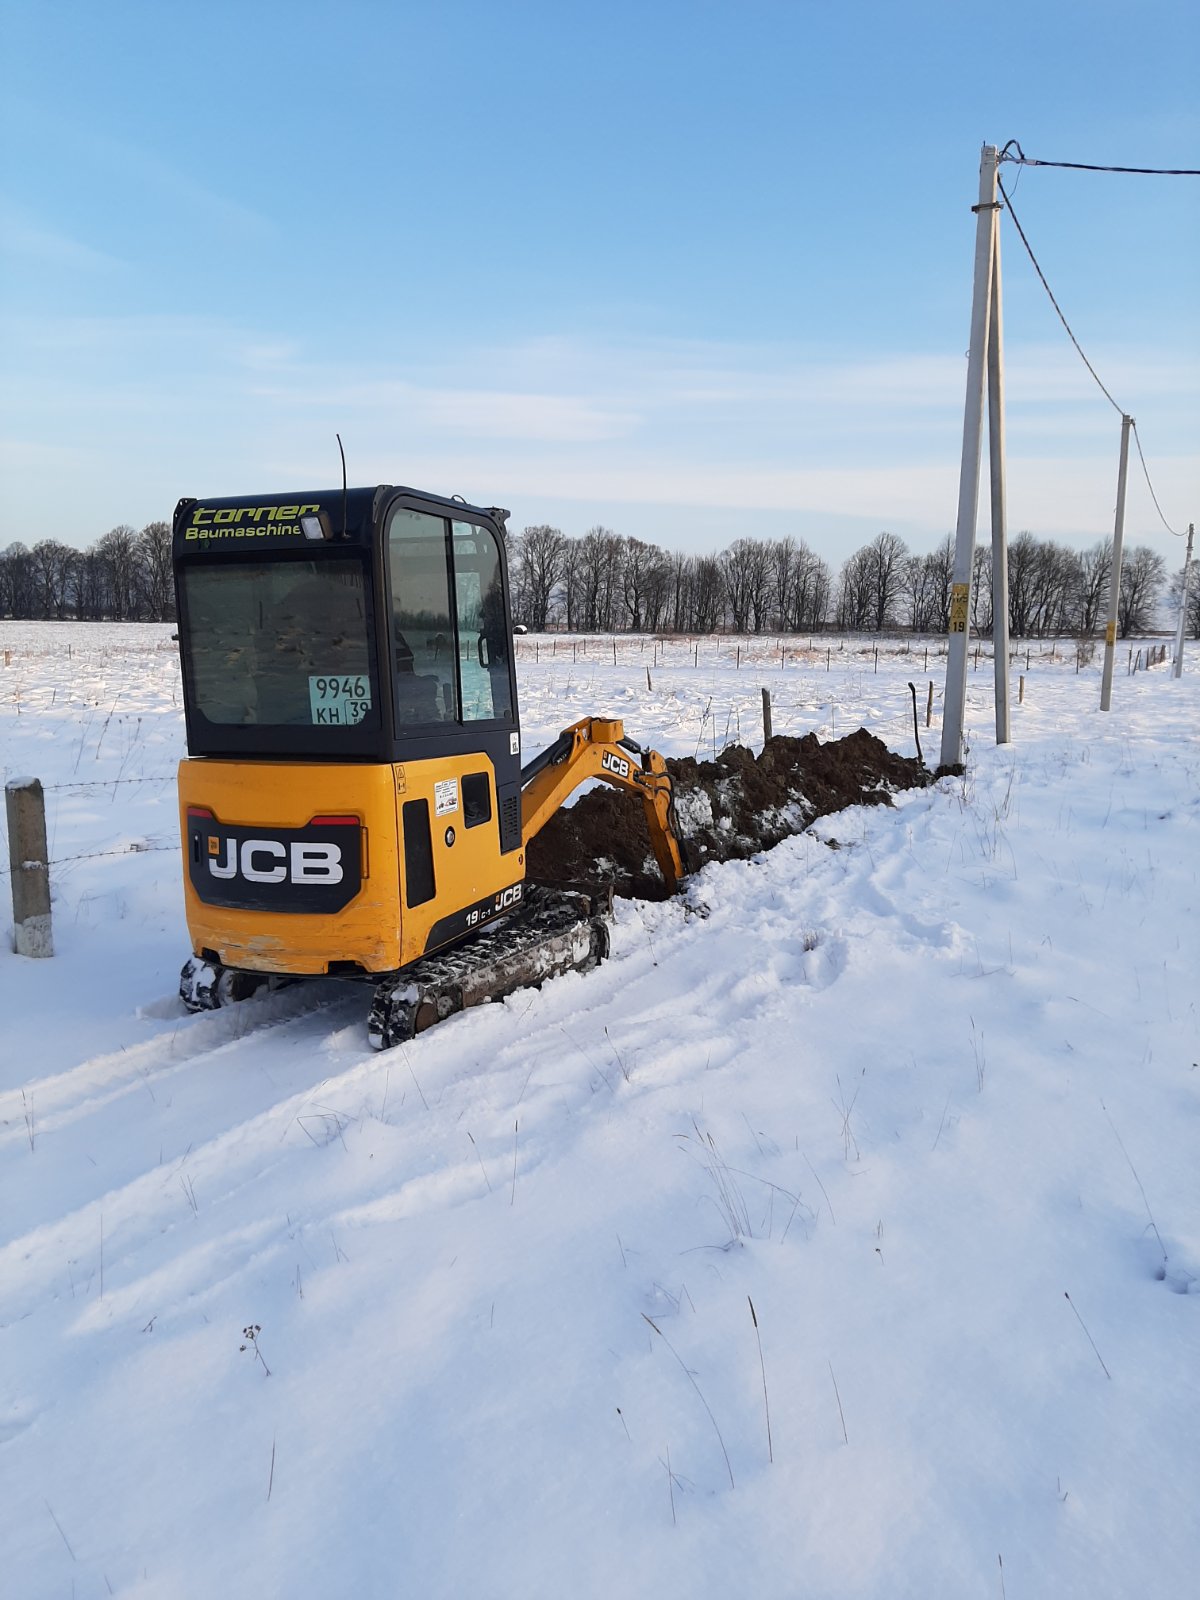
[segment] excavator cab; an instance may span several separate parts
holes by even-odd
[[[502,511],[387,485],[289,495],[180,500],[174,517],[173,546],[188,753],[178,769],[186,912],[194,955],[184,969],[180,994],[193,1010],[241,998],[265,981],[324,975],[390,980],[525,908],[525,844],[580,782],[595,775],[641,793],[659,865],[677,878],[682,872],[664,763],[625,740],[621,723],[589,720],[565,731],[552,749],[523,768]],[[404,1036],[419,1024],[394,998],[377,1043]]]

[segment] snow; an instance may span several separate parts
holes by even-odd
[[[1099,669],[1034,648],[1008,748],[993,745],[989,661],[968,676],[968,767],[964,777],[832,817],[754,861],[709,866],[670,904],[618,903],[611,961],[461,1016],[395,1051],[366,1047],[367,989],[315,982],[190,1018],[174,996],[185,954],[173,776],[184,738],[170,628],[1,623],[0,726],[5,774],[34,771],[46,785],[56,957],[23,960],[0,932],[0,1543],[13,1596],[488,1596],[1179,1597],[1194,1593],[1200,1554],[1195,1498],[1200,1413],[1199,996],[1200,671],[1117,674],[1112,713],[1099,713]],[[911,679],[944,681],[941,657],[832,649],[743,640],[667,646],[545,640],[519,642],[526,752],[589,711],[624,716],[629,734],[676,756],[761,738],[761,687],[771,688],[775,731],[838,736],[861,724],[912,755]]]

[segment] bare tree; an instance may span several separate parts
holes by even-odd
[[[31,574],[34,591],[34,603],[37,616],[61,620],[66,617],[71,606],[74,571],[79,555],[78,551],[55,540],[46,539],[38,542],[30,552]]]
[[[976,546],[973,557],[971,599],[971,627],[979,636],[991,633],[994,623],[992,554],[990,545]],[[947,632],[949,624],[949,610],[947,609]]]
[[[539,632],[545,629],[553,593],[562,575],[566,540],[560,530],[547,525],[526,526],[517,542],[515,566],[517,591],[522,621]]]
[[[1143,633],[1152,626],[1157,602],[1166,580],[1166,567],[1163,558],[1147,546],[1143,545],[1130,550],[1122,565],[1121,584],[1118,605],[1118,624],[1121,638],[1126,638],[1132,633]]]
[[[112,620],[129,620],[136,616],[138,559],[136,531],[129,525],[122,524],[115,527],[102,537],[94,550],[101,564],[105,589],[105,612]]]
[[[1112,540],[1101,540],[1076,557],[1075,622],[1073,631],[1081,638],[1090,639],[1098,630],[1105,619],[1111,576],[1112,554]]]
[[[659,553],[655,547],[636,538],[628,537],[621,542],[620,595],[626,627],[632,632],[641,632],[645,624],[645,613]]]
[[[861,547],[844,562],[839,575],[836,619],[839,627],[852,631],[861,631],[869,627],[874,607],[873,573],[871,556],[866,547]]]
[[[722,621],[726,603],[725,575],[719,558],[707,556],[696,559],[694,573],[693,598],[691,626],[694,631],[707,633],[715,631]]]
[[[798,541],[793,564],[794,574],[789,628],[798,631],[816,630],[824,626],[829,614],[833,591],[833,577],[830,567],[803,541]]]
[[[30,618],[36,615],[36,586],[32,556],[27,547],[18,540],[9,546],[0,561],[0,613],[15,618]]]
[[[569,538],[565,542],[562,564],[561,589],[565,625],[568,632],[577,631],[580,601],[581,541]]]
[[[904,564],[908,555],[907,547],[900,537],[884,530],[867,547],[871,589],[872,626],[876,632],[882,631],[889,623],[894,622],[901,595]]]
[[[1193,560],[1191,568],[1184,622],[1185,634],[1200,639],[1200,573],[1197,569],[1198,563]],[[1171,578],[1169,594],[1176,618],[1183,588],[1184,573],[1182,569]]]
[[[953,537],[948,535],[936,549],[921,556],[908,556],[902,572],[902,587],[907,606],[909,624],[914,632],[925,633],[947,632],[949,625],[949,610],[953,560]]]
[[[149,620],[170,621],[175,617],[174,586],[172,572],[172,532],[170,524],[164,521],[156,521],[145,526],[138,535],[137,544],[138,574],[143,613]]]

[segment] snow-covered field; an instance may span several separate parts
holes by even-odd
[[[365,1047],[366,989],[312,984],[209,1016],[186,1017],[174,994],[185,949],[172,777],[184,736],[170,628],[0,624],[0,762],[47,784],[57,957],[21,960],[0,930],[0,1588],[16,1600],[73,1596],[754,1597],[1170,1597],[1195,1595],[1200,1567],[1200,934],[1200,664],[1127,676],[1122,647],[1111,714],[1100,714],[1098,668],[1034,652],[1009,748],[992,741],[990,663],[970,674],[967,776],[834,817],[756,861],[708,867],[675,903],[619,903],[611,962],[456,1019],[411,1045],[376,1056]],[[520,664],[527,755],[580,714],[610,712],[667,754],[703,754],[735,735],[758,747],[764,685],[778,732],[841,735],[862,724],[912,755],[911,679],[916,681],[927,757],[937,760],[938,716],[924,734],[925,684],[945,677],[940,658],[858,651],[713,640],[670,646],[526,640]]]

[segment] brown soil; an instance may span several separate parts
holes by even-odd
[[[667,765],[673,780],[678,823],[691,871],[713,860],[746,859],[805,829],[815,818],[856,804],[891,805],[891,791],[928,785],[934,776],[915,759],[899,757],[863,728],[844,738],[823,744],[813,735],[771,738],[759,757],[740,745],[727,748],[716,761],[670,760]],[[588,792],[574,806],[559,812],[532,842],[527,853],[527,877],[543,884],[613,885],[616,894],[655,901],[666,898],[666,887],[654,863],[642,807],[628,792],[605,787]]]

